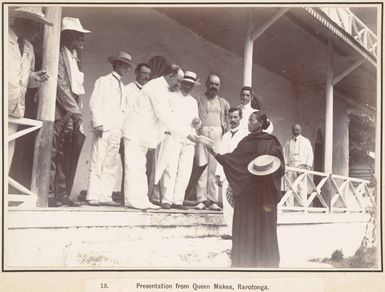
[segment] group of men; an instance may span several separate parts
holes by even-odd
[[[199,82],[196,74],[191,71],[184,71],[177,65],[169,65],[162,76],[151,79],[151,67],[145,63],[138,64],[135,70],[136,80],[124,86],[121,78],[128,74],[133,66],[133,59],[130,54],[122,51],[107,58],[112,67],[111,73],[97,78],[89,102],[93,137],[89,171],[89,180],[86,199],[89,205],[96,206],[102,205],[117,206],[122,204],[113,200],[112,196],[116,180],[120,156],[124,171],[122,187],[124,205],[137,209],[160,208],[187,209],[184,205],[185,192],[197,167],[201,169],[196,182],[196,209],[221,210],[222,199],[218,192],[218,184],[226,191],[227,185],[223,172],[215,160],[201,143],[201,137],[208,137],[213,143],[213,148],[220,153],[232,152],[242,138],[249,134],[247,127],[249,114],[260,109],[259,103],[251,87],[245,86],[240,91],[240,106],[231,108],[229,102],[219,95],[221,79],[216,75],[207,76],[205,95],[194,98],[189,94]],[[51,197],[48,205],[55,207],[64,205],[77,206],[81,203],[70,198],[77,162],[85,138],[81,115],[84,76],[79,67],[78,53],[84,48],[84,35],[92,32],[83,27],[78,18],[64,17],[62,21],[55,119],[51,160],[50,191]],[[20,118],[24,116],[24,100],[27,87],[35,87],[49,78],[46,71],[34,72],[34,59],[33,46],[25,39],[38,32],[42,24],[51,25],[45,18],[40,7],[20,7],[14,11],[14,21],[9,30],[9,62],[13,62],[9,69],[9,116]],[[310,141],[302,136],[300,125],[293,125],[293,138],[285,144],[285,161],[290,166],[311,168],[313,159]],[[149,149],[155,149],[154,167],[155,175],[152,189],[148,190],[147,163]],[[12,161],[14,143],[9,142],[9,162]],[[9,124],[8,129],[9,135],[17,131],[17,126]],[[265,132],[272,133],[273,123]]]

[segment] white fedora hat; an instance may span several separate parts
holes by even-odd
[[[46,19],[45,16],[42,11],[42,8],[38,6],[29,6],[27,7],[23,7],[15,9],[12,14],[12,17],[17,18],[21,18],[26,19],[37,22],[38,23],[46,24],[52,26],[54,25]]]
[[[268,175],[273,173],[280,167],[281,161],[277,157],[269,155],[261,155],[256,158],[250,162],[248,166],[248,170],[251,174],[261,176]]]
[[[191,71],[185,71],[184,73],[184,77],[182,81],[182,82],[186,82],[193,83],[195,85],[200,85],[200,84],[197,78],[197,74]]]
[[[131,66],[133,65],[132,61],[132,57],[128,53],[121,51],[115,56],[111,56],[107,58],[110,63],[113,63],[115,61],[120,61],[125,63]]]
[[[61,31],[70,30],[77,31],[83,33],[91,33],[91,31],[84,29],[80,22],[81,21],[77,18],[69,17],[64,17],[62,20],[62,24]]]

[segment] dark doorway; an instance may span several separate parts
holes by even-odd
[[[319,128],[317,128],[315,137],[314,156],[314,170],[316,171],[323,172],[324,164],[324,140],[322,132]],[[321,179],[318,175],[313,179],[317,186]]]

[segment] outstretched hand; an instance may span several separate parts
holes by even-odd
[[[34,77],[35,81],[42,82],[44,82],[48,80],[49,78],[49,76],[45,70],[39,70],[41,71],[37,71],[33,73],[34,75]]]

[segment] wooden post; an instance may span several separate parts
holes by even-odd
[[[60,42],[61,7],[48,7],[46,10],[46,16],[47,20],[53,23],[53,26],[44,26],[44,37],[42,63],[42,68],[46,70],[49,76],[49,80],[43,83],[39,90],[39,95],[38,114],[37,119],[43,122],[42,127],[38,133],[35,142],[35,150],[32,173],[32,191],[38,195],[37,207],[48,207],[48,197],[52,147],[53,127],[55,114],[57,82]]]
[[[251,39],[251,35],[253,28],[253,16],[252,11],[247,11],[246,14],[246,29],[245,33],[244,54],[244,61],[243,82],[243,86],[252,86],[252,81],[253,49],[253,40]]]
[[[326,97],[325,120],[325,141],[324,164],[324,173],[332,173],[333,148],[333,47],[332,40],[328,39],[327,49],[326,78]]]

